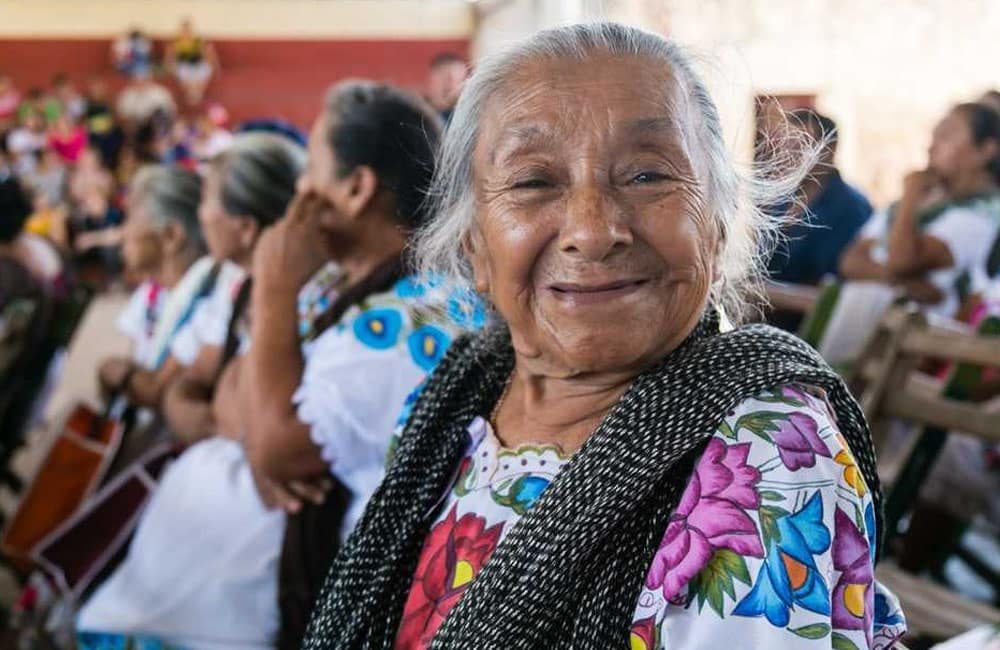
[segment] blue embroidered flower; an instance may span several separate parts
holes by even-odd
[[[796,605],[822,615],[830,615],[831,601],[828,588],[818,570],[813,556],[829,549],[832,535],[823,523],[823,504],[818,491],[798,512],[786,514],[776,520],[777,534],[769,543],[768,553],[751,590],[733,611],[734,615],[752,617],[765,616],[772,625],[783,627],[788,625],[790,617],[789,611]]]
[[[449,297],[447,307],[449,318],[458,326],[464,329],[479,329],[486,323],[487,313],[484,303],[473,291],[466,289],[456,289]]]
[[[869,503],[866,508],[864,514],[865,530],[867,539],[869,546],[869,550],[872,566],[876,564],[876,553],[877,527],[873,504]]]
[[[427,283],[422,281],[415,277],[411,276],[401,279],[395,286],[396,295],[402,298],[419,298],[424,296],[427,292],[428,287]]]
[[[380,308],[367,311],[358,316],[353,323],[354,333],[361,342],[370,347],[377,349],[388,349],[396,345],[402,328],[402,316],[397,310],[388,308]]]
[[[900,611],[892,606],[884,593],[876,592],[874,596],[874,627],[877,631],[879,628],[890,627],[903,624],[905,620]]]
[[[431,325],[424,325],[412,332],[408,338],[408,346],[414,362],[422,369],[429,372],[438,364],[443,357],[450,343],[450,338],[443,330]]]
[[[526,511],[530,509],[541,495],[550,482],[548,479],[538,476],[522,476],[516,480],[511,489],[510,494],[514,501]]]
[[[158,639],[150,637],[135,637],[111,633],[83,632],[77,634],[77,647],[81,650],[184,650],[181,646],[165,643]]]
[[[395,425],[398,428],[404,427],[409,418],[415,404],[426,384],[426,379],[407,395],[400,413],[397,418]]]

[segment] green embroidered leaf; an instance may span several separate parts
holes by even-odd
[[[782,501],[787,500],[785,496],[775,491],[767,490],[763,490],[758,492],[758,493],[762,500],[769,501]]]
[[[696,596],[698,601],[699,613],[703,608],[706,601],[720,617],[724,617],[723,610],[726,597],[735,600],[734,578],[747,585],[750,585],[750,575],[744,558],[731,550],[721,549],[716,552],[706,565],[691,582],[689,588],[689,593]]]
[[[831,637],[831,648],[834,650],[859,650],[857,646],[848,638],[842,634],[834,632]]]
[[[773,442],[768,432],[773,432],[779,429],[777,422],[786,420],[788,416],[786,413],[773,411],[756,411],[746,414],[738,419],[734,428],[738,431],[746,429],[769,442]]]
[[[716,552],[716,558],[724,567],[730,576],[749,586],[751,583],[750,575],[744,557],[728,549],[722,549]],[[731,592],[731,596],[735,597]]]
[[[789,515],[788,511],[777,506],[766,505],[762,505],[758,512],[760,522],[764,548],[768,549],[772,543],[781,543],[781,535],[777,523],[777,519]]]
[[[810,639],[821,639],[827,636],[830,632],[831,628],[828,624],[822,623],[818,623],[794,629],[788,628],[792,633],[803,638]]]
[[[473,463],[467,458],[462,461],[464,465],[460,468],[459,475],[455,482],[453,492],[458,497],[463,497],[471,490],[471,479],[475,468]]]
[[[724,436],[729,439],[735,440],[737,437],[736,433],[730,425],[723,419],[719,427],[719,432]]]

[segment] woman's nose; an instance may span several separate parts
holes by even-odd
[[[567,203],[566,212],[561,229],[559,244],[562,251],[579,256],[589,261],[601,261],[620,249],[630,246],[633,240],[631,229],[622,206],[601,187],[591,186],[573,191]]]

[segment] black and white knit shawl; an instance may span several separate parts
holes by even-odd
[[[432,648],[491,649],[565,648],[603,650],[628,647],[630,625],[646,573],[699,455],[726,415],[744,400],[776,387],[797,383],[825,388],[843,433],[873,494],[881,528],[881,496],[870,434],[861,410],[840,379],[811,348],[797,338],[767,326],[755,325],[720,334],[717,317],[707,315],[688,339],[656,367],[639,376],[591,436],[504,539],[437,632]],[[466,427],[475,416],[490,413],[514,364],[508,332],[494,331],[457,340],[429,380],[410,416],[388,474],[335,562],[319,600],[304,645],[307,650],[392,648],[423,542],[467,446]]]

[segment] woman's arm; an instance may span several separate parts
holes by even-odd
[[[953,256],[945,243],[938,239],[922,233],[917,218],[919,208],[937,183],[930,171],[918,171],[908,175],[904,181],[904,191],[896,216],[889,229],[887,268],[896,277],[919,275],[937,269],[949,268],[955,264]]]
[[[124,357],[113,357],[101,362],[98,374],[100,385],[105,394],[120,392],[124,396],[134,405],[156,409],[160,408],[163,395],[168,385],[178,377],[183,368],[170,356],[159,370],[153,371],[142,368],[132,360]]]
[[[217,428],[213,412],[211,388],[185,374],[167,388],[163,403],[163,412],[170,431],[176,437],[182,441],[189,444],[216,434]]]
[[[251,311],[251,344],[240,379],[240,391],[247,416],[245,445],[249,459],[257,472],[278,480],[293,480],[325,472],[327,468],[309,434],[309,428],[297,418],[292,398],[301,381],[305,365],[298,336],[297,297],[302,285],[328,260],[318,229],[317,216],[300,197],[290,206],[288,216],[264,233],[255,251]]]
[[[840,275],[844,278],[850,280],[866,281],[891,282],[891,275],[885,265],[875,261],[871,254],[872,248],[877,244],[877,240],[868,238],[856,238],[848,247],[840,258],[839,267]]]
[[[216,386],[211,405],[211,410],[217,433],[222,436],[237,440],[244,441],[249,424],[253,418],[253,409],[250,409],[241,392],[241,385],[246,374],[244,359],[237,358],[230,362],[222,373]]]

